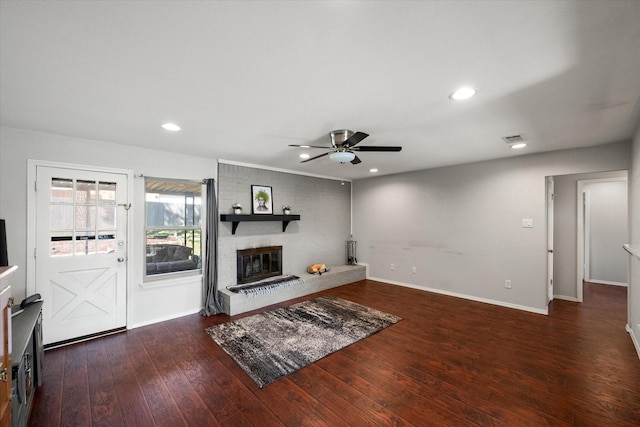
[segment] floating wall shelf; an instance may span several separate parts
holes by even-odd
[[[284,233],[290,221],[295,221],[300,220],[300,215],[263,215],[221,214],[219,219],[223,222],[232,222],[232,233],[234,235],[240,222],[245,222],[249,221],[258,222],[264,222],[268,221],[272,222],[277,221],[282,221],[282,230]]]

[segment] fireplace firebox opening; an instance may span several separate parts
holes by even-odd
[[[270,277],[282,275],[282,246],[265,247],[237,250],[237,283],[240,284],[254,282]]]

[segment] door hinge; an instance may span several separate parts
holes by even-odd
[[[34,181],[34,191],[37,192],[37,181]]]
[[[33,256],[35,260],[36,257],[37,259],[37,248],[34,248]]]

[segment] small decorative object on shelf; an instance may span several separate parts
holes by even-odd
[[[291,211],[291,206],[289,205],[284,205],[282,206],[283,214],[285,215],[289,215]]]
[[[241,204],[237,203],[236,203],[232,205],[234,213],[235,214],[241,214],[243,208]]]

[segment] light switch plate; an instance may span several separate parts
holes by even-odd
[[[523,218],[522,221],[522,228],[533,228],[533,219],[531,218]]]

